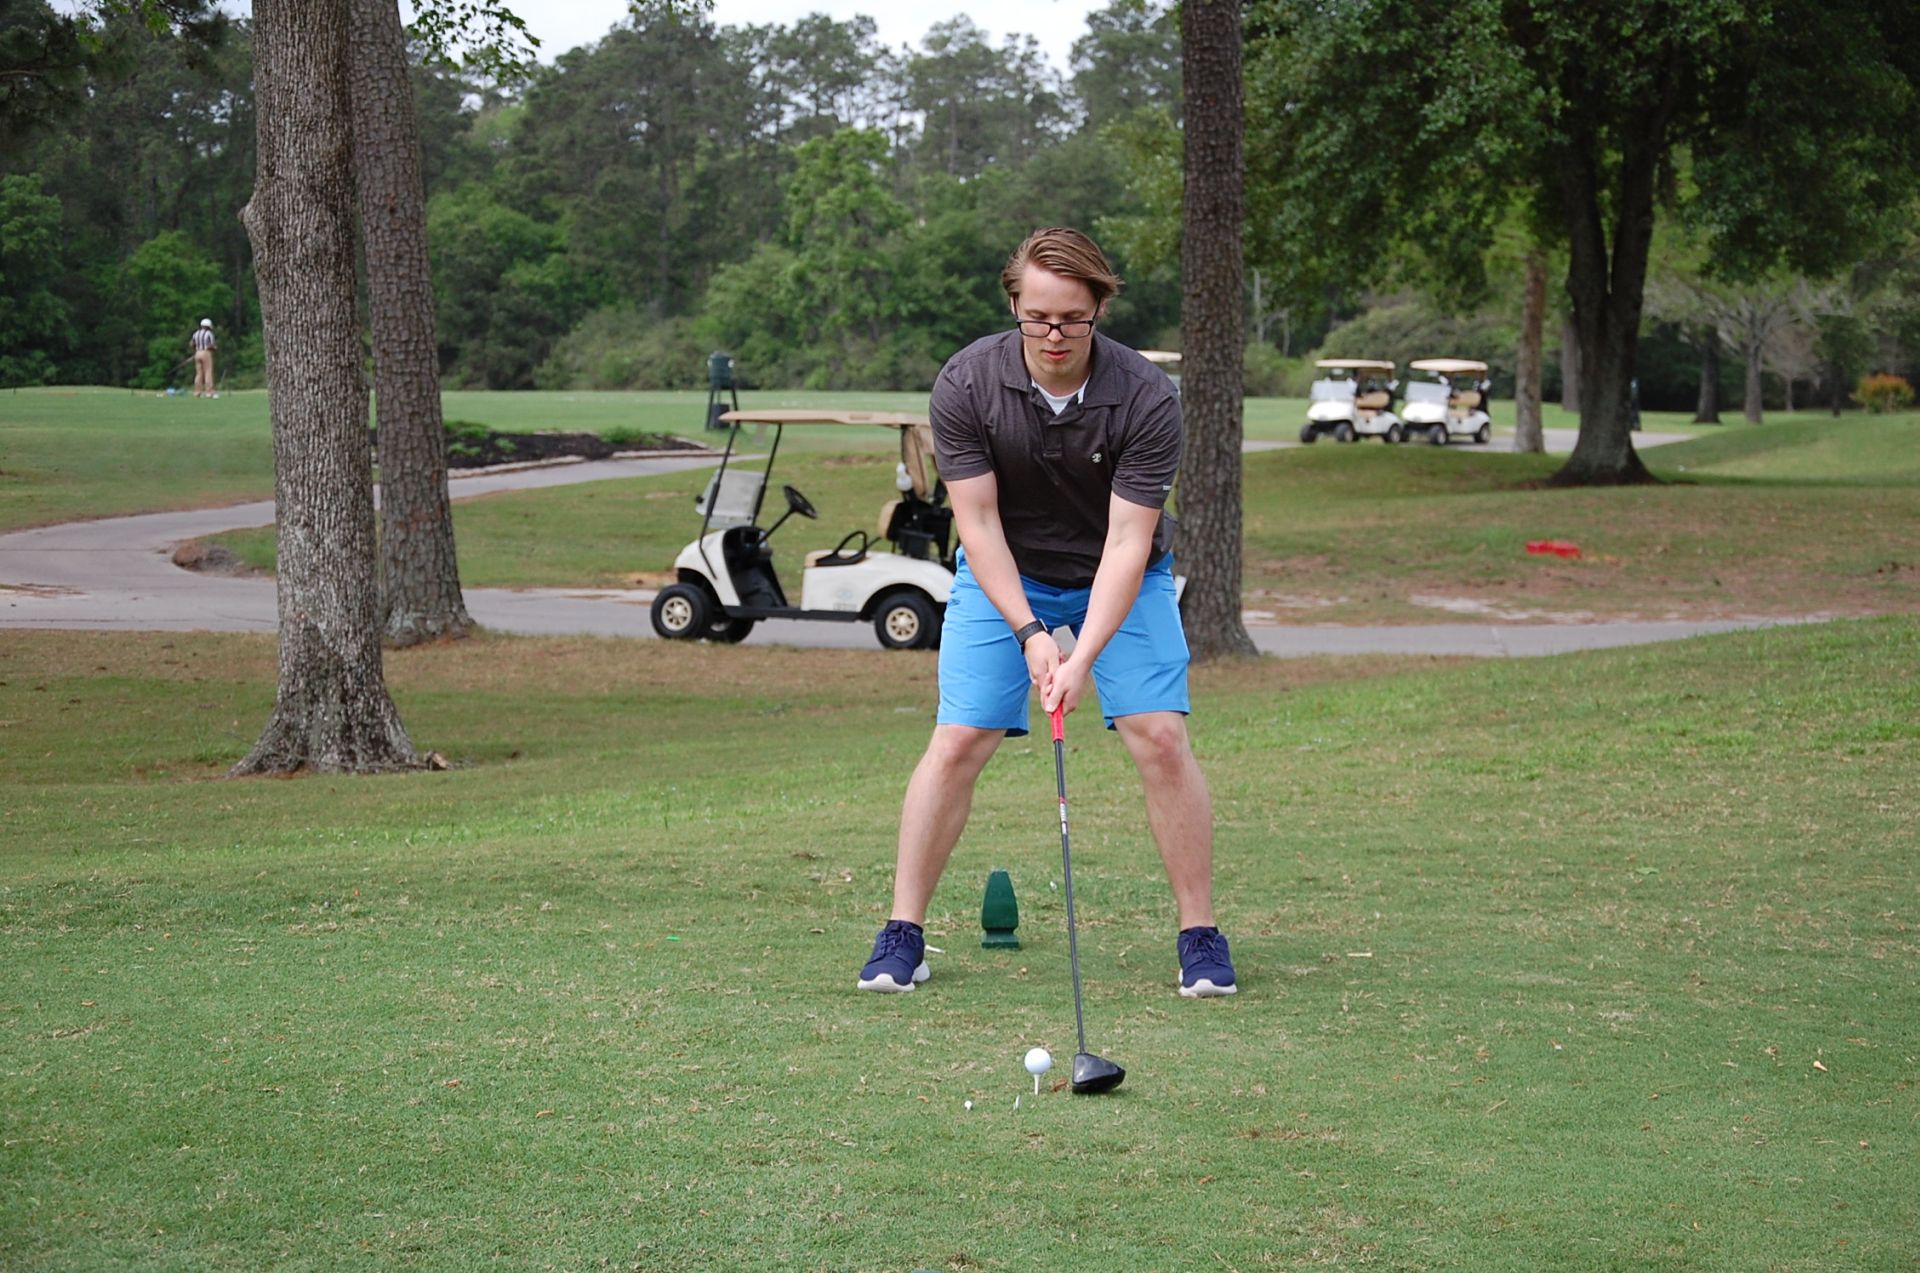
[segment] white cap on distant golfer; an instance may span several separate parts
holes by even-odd
[[[200,326],[204,328],[209,328],[213,325],[210,319],[203,318],[200,322]]]

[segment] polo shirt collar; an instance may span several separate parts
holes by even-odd
[[[1091,338],[1094,344],[1089,377],[1077,396],[1083,407],[1118,405],[1123,400],[1126,380],[1119,367],[1119,351],[1123,348],[1096,329]],[[999,367],[1005,386],[1024,393],[1034,388],[1034,379],[1025,363],[1020,334],[1016,328],[1004,334],[999,352]]]

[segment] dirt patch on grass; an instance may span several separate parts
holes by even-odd
[[[251,567],[221,542],[198,539],[194,539],[179,543],[170,557],[177,567],[202,573],[232,577],[264,577],[264,573]]]

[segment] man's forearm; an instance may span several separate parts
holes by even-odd
[[[1090,591],[1087,615],[1075,640],[1074,659],[1095,659],[1124,621],[1138,596],[1152,546],[1151,538],[1142,541],[1135,537],[1119,543],[1109,542],[1103,554]]]

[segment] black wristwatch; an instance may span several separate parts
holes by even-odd
[[[1023,652],[1028,640],[1035,635],[1046,631],[1046,625],[1036,618],[1021,627],[1013,634]]]

